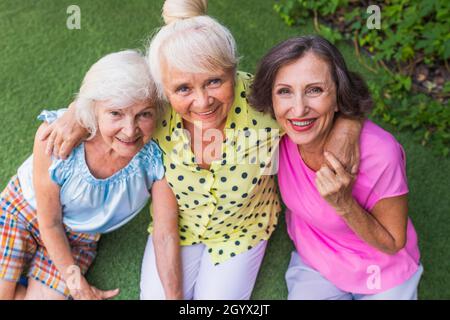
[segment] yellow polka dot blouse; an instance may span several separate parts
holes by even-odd
[[[169,107],[158,123],[154,138],[163,151],[163,159],[166,172],[166,178],[178,201],[180,241],[181,245],[192,245],[202,243],[207,246],[213,263],[219,264],[254,247],[262,240],[267,240],[275,228],[281,208],[275,180],[277,147],[279,139],[279,126],[270,115],[258,112],[249,106],[246,97],[251,79],[251,74],[237,72],[235,89],[235,99],[226,121],[221,149],[222,159],[213,161],[209,169],[203,169],[198,166],[191,148],[189,136],[183,128],[182,118]],[[152,224],[148,231],[152,232]]]

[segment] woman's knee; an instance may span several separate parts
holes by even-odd
[[[237,255],[217,266],[213,265],[208,255],[205,254],[195,287],[194,294],[194,299],[203,300],[249,300],[251,296],[264,255],[267,242],[263,241],[254,248],[241,254]]]
[[[157,272],[156,264],[149,261],[145,259],[145,256],[144,259],[141,271],[140,288],[140,300],[161,300],[165,299],[165,296],[163,288]]]
[[[291,253],[291,259],[285,275],[286,284],[288,289],[288,300],[351,300],[352,298],[350,294],[339,289],[336,286],[326,279],[318,272],[305,264],[304,263],[296,251]]]
[[[142,263],[141,271],[140,288],[140,300],[161,300],[165,299],[165,295],[157,271],[156,262],[152,239],[149,235],[147,242]]]
[[[165,296],[164,291],[160,289],[158,283],[145,283],[141,282],[140,289],[140,300],[164,300]]]
[[[196,300],[250,300],[253,289],[253,285],[244,287],[240,286],[230,287],[225,290],[221,289],[216,286],[202,287],[196,287],[193,299]]]

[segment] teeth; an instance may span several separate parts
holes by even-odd
[[[207,112],[201,113],[197,113],[200,115],[208,115],[213,113],[213,111],[214,113],[216,109],[214,109],[212,110]]]
[[[137,141],[139,139],[137,138],[133,140],[127,141],[121,139],[117,137],[118,140],[124,143],[133,143]]]
[[[311,124],[316,119],[311,119],[313,120],[301,121],[293,121],[291,120],[292,123],[296,126],[307,126]]]

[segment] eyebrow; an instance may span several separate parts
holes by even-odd
[[[322,81],[318,82],[315,82],[307,84],[307,86],[316,85],[326,85],[326,82],[320,82]]]
[[[220,78],[224,78],[226,76],[226,72],[222,72],[215,74],[210,76],[210,77],[207,78],[207,82],[209,80]]]
[[[305,86],[307,87],[313,85],[326,85],[326,82],[311,82],[313,83],[309,83]],[[280,86],[284,86],[291,87],[291,85],[283,83],[277,83],[276,82],[275,87]]]
[[[181,88],[182,87],[189,86],[187,82],[182,82],[174,84],[171,86],[172,90],[177,90]]]
[[[122,107],[108,106],[103,108],[107,111],[124,111],[122,110],[127,109],[127,107]],[[140,113],[149,109],[155,109],[154,106],[150,105],[140,110],[138,113]]]
[[[212,80],[217,79],[223,79],[226,75],[226,73],[224,72],[219,73],[221,74],[211,75],[211,76],[206,78],[204,82],[205,83],[206,83]],[[185,82],[181,81],[178,83],[173,84],[173,87],[175,90],[183,86],[190,86],[189,83],[190,82],[183,81]]]
[[[107,111],[113,111],[123,109],[115,106],[111,106],[109,105],[102,108],[105,109]]]

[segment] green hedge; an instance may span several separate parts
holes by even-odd
[[[326,0],[313,1],[299,0],[282,0],[275,3],[274,8],[288,25],[303,25],[310,22],[312,17],[317,32],[334,43],[343,40],[352,41],[360,62],[369,70],[377,74],[374,80],[367,80],[375,101],[374,116],[402,130],[412,130],[414,137],[424,145],[430,145],[434,151],[444,156],[448,156],[450,152],[450,110],[447,105],[450,94],[450,82],[445,82],[437,91],[434,82],[425,81],[425,88],[414,83],[412,77],[415,67],[419,65],[431,69],[439,66],[449,72],[448,62],[450,55],[450,2],[446,0],[422,1],[390,0],[381,5],[381,29],[369,29],[366,24],[368,18],[373,12],[367,12],[367,6],[354,1]],[[360,56],[360,47],[367,50],[375,66],[368,66]]]

